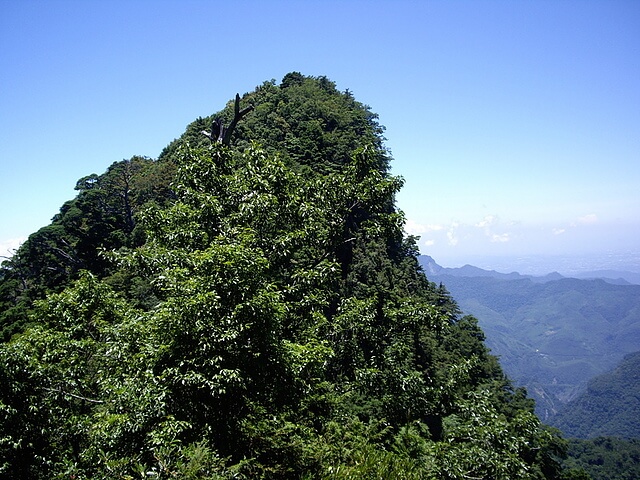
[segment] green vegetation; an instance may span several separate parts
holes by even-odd
[[[427,281],[418,264],[415,240],[403,237],[403,218],[393,199],[403,183],[388,173],[388,158],[374,114],[325,78],[309,78],[296,73],[287,75],[280,86],[270,81],[241,99],[256,107],[239,125],[230,146],[211,142],[199,132],[209,129],[213,119],[198,119],[181,138],[171,143],[156,162],[138,158],[115,164],[103,175],[80,180],[78,197],[64,206],[51,225],[34,234],[1,271],[2,326],[7,341],[0,346],[0,473],[7,478],[275,478],[524,479],[579,478],[560,468],[567,443],[533,414],[533,402],[512,386],[484,345],[484,336],[473,317],[463,316],[445,289]],[[231,104],[219,115],[227,125],[234,111]]]
[[[609,436],[640,439],[640,351],[626,356],[620,364],[612,371],[598,376],[589,381],[586,391],[570,402],[555,416],[551,419],[554,425],[571,437],[586,438]]]
[[[136,218],[150,204],[167,205],[173,196],[168,186],[174,176],[175,166],[168,162],[158,163],[141,156],[112,164],[103,175],[92,174],[77,181],[76,188],[79,192],[76,198],[64,204],[49,226],[44,227],[32,234],[10,259],[3,263],[0,272],[0,340],[6,341],[14,334],[22,330],[28,321],[28,313],[34,301],[44,299],[47,294],[60,292],[85,269],[110,282],[120,283],[119,289],[127,288],[139,302],[150,302],[151,298],[146,298],[148,287],[138,275],[119,271],[100,252],[127,247],[133,248],[144,243],[144,231],[136,222]]]
[[[573,439],[569,441],[569,458],[564,462],[566,469],[582,470],[588,473],[593,480],[635,480],[640,478],[640,440],[626,440],[608,437],[599,437],[594,439],[586,440]]]
[[[437,275],[430,278],[445,284],[464,312],[475,315],[487,337],[487,344],[499,358],[504,369],[517,385],[523,385],[536,401],[536,412],[546,422],[552,422],[553,417],[564,405],[582,392],[591,378],[614,368],[625,355],[637,351],[640,341],[640,285],[615,285],[599,280],[560,279],[537,283],[525,278],[509,279],[484,277],[460,277],[449,275]],[[581,433],[580,436],[623,435],[609,430],[595,430],[590,434]],[[568,436],[579,435],[573,430],[563,431]]]

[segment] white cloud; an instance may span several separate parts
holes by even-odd
[[[566,232],[567,231],[563,228],[553,228],[552,231],[553,235],[560,235]]]
[[[405,232],[410,235],[418,235],[426,232],[426,228],[424,225],[417,223],[410,219],[407,219],[407,220],[404,227]]]
[[[487,215],[479,222],[473,225],[476,227],[483,229],[485,236],[489,238],[491,243],[503,243],[507,242],[511,240],[511,234],[507,232],[495,233],[494,230],[495,227],[500,227],[501,223],[496,215]],[[512,226],[515,222],[511,222]]]
[[[447,232],[448,243],[452,246],[456,246],[458,244],[459,240],[456,234],[456,230],[459,225],[457,222],[452,222],[451,226]]]
[[[596,214],[589,214],[578,218],[577,222],[578,224],[587,225],[594,224],[598,222],[598,219]]]
[[[504,243],[510,241],[511,237],[509,233],[503,233],[501,234],[492,234],[491,237],[491,242],[496,243]]]
[[[435,240],[431,239],[423,242],[423,245],[427,247],[433,246],[436,243]]]
[[[407,219],[406,223],[404,228],[406,233],[412,235],[418,235],[434,231],[442,231],[445,227],[441,225],[433,224],[421,224],[416,222],[411,219]]]
[[[475,224],[476,227],[483,228],[488,228],[496,222],[497,218],[496,216],[492,215],[487,215],[479,222]]]
[[[576,227],[580,225],[592,225],[598,222],[598,218],[596,214],[588,214],[578,218],[574,221],[570,223],[571,228],[572,227]]]

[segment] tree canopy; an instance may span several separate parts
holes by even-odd
[[[462,315],[445,288],[429,282],[418,265],[415,239],[403,234],[404,219],[394,202],[403,180],[389,174],[389,158],[375,114],[324,77],[314,78],[291,72],[278,86],[268,81],[240,100],[255,107],[237,126],[229,143],[213,142],[202,134],[216,117],[226,124],[233,118],[233,103],[212,118],[197,120],[154,161],[139,159],[114,164],[105,175],[82,178],[78,197],[64,206],[52,224],[29,238],[43,253],[35,254],[27,243],[3,268],[4,304],[3,327],[14,336],[0,347],[0,422],[0,472],[8,478],[477,478],[564,478],[559,462],[567,443],[538,420],[524,391],[514,389],[487,348],[475,318]],[[57,277],[31,271],[39,258]]]
[[[599,437],[615,437],[640,440],[640,351],[626,356],[614,370],[592,378],[588,383],[586,391],[568,403],[553,420],[555,425],[572,437],[585,439]]]

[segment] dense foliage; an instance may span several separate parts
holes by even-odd
[[[553,416],[586,388],[588,380],[614,368],[625,355],[637,351],[640,344],[640,285],[615,285],[599,280],[559,279],[539,283],[517,275],[495,277],[477,276],[478,272],[469,272],[475,276],[468,276],[430,275],[431,280],[440,281],[446,285],[464,312],[473,312],[487,337],[487,345],[500,357],[503,368],[518,385],[524,385],[536,401],[538,415],[546,422],[555,422]],[[579,421],[583,426],[581,434],[574,429],[563,431],[569,436],[623,435],[615,431],[594,429],[591,434],[586,433],[589,425],[600,416],[594,416],[591,420]]]
[[[567,469],[583,470],[594,480],[635,480],[640,478],[640,439],[627,440],[609,437],[599,437],[588,440],[573,439],[569,441],[569,458],[564,462]]]
[[[589,381],[585,392],[570,402],[553,419],[554,425],[563,430],[568,436],[580,438],[590,438],[606,436],[612,436],[631,439],[640,439],[640,351],[626,356],[620,364],[612,371],[598,376]]]
[[[4,317],[4,327],[17,334],[0,347],[0,460],[0,472],[7,478],[477,478],[564,478],[559,463],[567,444],[553,431],[541,425],[525,392],[514,389],[484,345],[484,336],[473,317],[463,316],[445,289],[428,281],[419,267],[414,239],[403,236],[403,217],[393,202],[402,182],[388,173],[388,158],[374,114],[325,78],[308,78],[296,73],[287,75],[280,86],[268,82],[243,98],[257,107],[238,128],[235,146],[210,143],[194,132],[208,128],[208,120],[199,119],[149,167],[155,175],[177,169],[170,191],[166,180],[157,181],[161,193],[143,188],[144,174],[124,189],[109,191],[111,173],[82,180],[78,199],[66,205],[50,227],[59,230],[60,239],[42,243],[42,258],[24,246],[4,268],[2,282],[24,279],[22,287],[10,284],[3,301],[16,311]],[[58,279],[20,272],[38,257],[65,268]],[[78,262],[66,264],[55,255],[62,244]]]
[[[376,164],[382,170],[387,170],[389,159],[383,145],[383,128],[377,121],[377,116],[366,106],[357,101],[349,91],[341,92],[337,90],[335,84],[325,77],[311,79],[293,71],[285,76],[279,86],[273,81],[265,82],[253,91],[244,95],[242,100],[243,104],[251,104],[256,108],[237,125],[233,141],[239,152],[258,142],[268,155],[276,155],[290,168],[306,174],[339,172],[342,166],[349,162],[355,149],[369,146],[375,150]],[[233,117],[233,105],[230,101],[224,110],[208,118],[199,118],[189,126],[183,136],[167,146],[160,156],[160,161],[174,158],[179,147],[187,143],[193,147],[207,145],[208,139],[200,133],[210,129],[213,119],[220,118],[228,124]]]
[[[176,167],[169,162],[157,163],[148,158],[138,156],[111,165],[103,175],[93,174],[78,180],[75,188],[79,192],[75,199],[65,203],[49,225],[32,234],[10,259],[4,262],[0,271],[0,340],[7,341],[13,334],[22,330],[28,320],[28,312],[34,301],[43,299],[47,294],[59,292],[84,270],[104,278],[115,272],[112,264],[99,252],[126,247],[134,247],[144,242],[144,233],[141,228],[137,228],[136,217],[149,204],[166,205],[173,196],[169,188]],[[144,282],[135,275],[126,279],[127,288],[139,291],[135,294],[141,303],[147,301]],[[111,280],[121,283],[125,281],[121,274]]]

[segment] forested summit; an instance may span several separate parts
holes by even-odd
[[[340,92],[334,83],[325,77],[314,78],[306,77],[295,71],[286,75],[278,86],[274,81],[265,82],[252,92],[243,95],[241,102],[242,107],[252,106],[253,110],[240,121],[235,127],[231,142],[239,152],[256,142],[270,155],[277,155],[289,167],[298,172],[326,173],[339,171],[351,159],[355,149],[370,146],[375,153],[375,164],[385,173],[389,166],[389,157],[383,145],[383,128],[378,122],[378,117],[365,105],[357,101],[350,91]],[[186,132],[178,139],[167,146],[159,157],[160,161],[173,158],[180,145],[187,142],[192,146],[205,146],[209,140],[202,132],[210,131],[212,125],[217,118],[225,125],[230,125],[234,116],[234,102],[230,101],[222,111],[209,117],[199,118],[187,127]]]
[[[558,466],[566,443],[540,423],[524,391],[513,390],[472,317],[463,317],[445,289],[428,281],[418,265],[415,241],[403,235],[404,220],[394,201],[402,180],[391,175],[380,124],[368,108],[326,79],[291,73],[279,84],[265,83],[210,118],[196,120],[180,138],[169,144],[157,161],[141,157],[113,164],[105,174],[80,179],[77,198],[65,204],[50,225],[35,233],[3,267],[0,280],[4,342],[0,347],[0,473],[8,478],[572,478]],[[230,125],[238,108],[252,105],[226,142],[215,141],[214,128]]]

